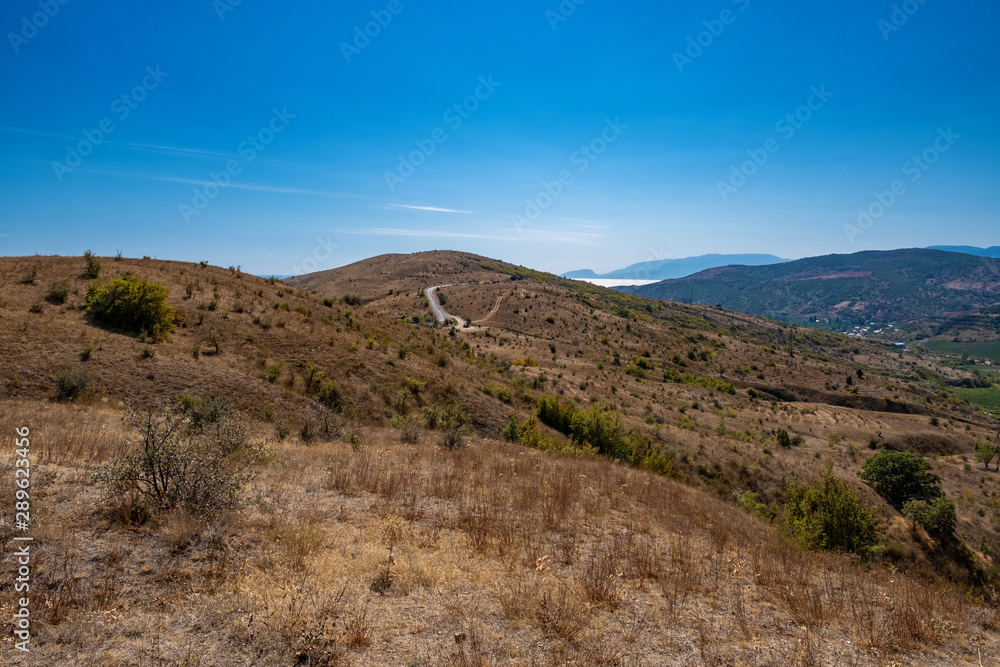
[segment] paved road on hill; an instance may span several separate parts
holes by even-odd
[[[450,287],[455,285],[439,285],[426,288],[425,295],[438,322],[444,324],[450,319],[455,321],[458,329],[467,329],[467,324],[464,319],[446,312],[442,307],[437,298],[436,291],[440,288]]]

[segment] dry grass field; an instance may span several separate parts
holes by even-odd
[[[127,270],[166,286],[181,326],[159,343],[93,323],[82,310],[87,286],[81,258],[17,258],[0,261],[0,431],[11,447],[18,426],[32,430],[33,648],[30,661],[5,647],[14,664],[149,665],[996,665],[1000,642],[996,580],[982,580],[1000,546],[999,474],[976,464],[972,447],[996,433],[991,420],[941,389],[962,373],[884,347],[716,309],[647,301],[461,253],[380,258],[283,284],[216,267],[158,261],[103,258],[102,280]],[[106,464],[137,451],[137,435],[122,423],[127,404],[178,408],[185,400],[224,405],[266,450],[248,463],[252,476],[241,491],[242,507],[207,518],[180,508],[144,516],[93,476]],[[880,557],[808,551],[735,502],[746,494],[779,509],[790,481],[816,481],[826,466],[879,515]],[[943,546],[901,516],[857,476],[866,458],[889,447],[925,455],[957,509],[957,537],[969,548],[975,572],[950,561]],[[530,420],[543,396],[583,410],[598,405],[670,464],[657,475],[572,445],[563,434],[539,423],[549,452],[504,441],[508,419]],[[475,331],[455,331],[414,323],[427,315],[423,286],[482,282],[442,290],[447,311],[481,323]],[[12,565],[13,454],[0,457],[0,530],[5,568]],[[14,590],[8,578],[0,581],[0,636],[11,645]],[[71,288],[63,304],[51,294],[61,280]],[[780,446],[777,432],[798,436],[793,447]]]

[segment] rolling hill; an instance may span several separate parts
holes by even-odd
[[[683,654],[710,664],[811,663],[973,665],[1000,649],[1000,615],[990,579],[1000,532],[1000,511],[990,489],[997,473],[972,464],[973,445],[994,438],[994,421],[947,390],[971,375],[875,344],[712,307],[654,301],[462,252],[387,255],[282,283],[212,266],[152,260],[103,258],[99,278],[85,278],[81,257],[0,258],[0,431],[31,427],[34,621],[38,623],[32,655],[49,663],[174,664],[670,664]],[[230,454],[232,465],[253,464],[237,509],[206,517],[181,507],[161,512],[140,497],[110,494],[100,474],[126,454],[142,453],[142,439],[122,421],[128,404],[174,411],[194,444],[214,431],[243,430],[267,445],[251,460],[243,449]],[[798,483],[816,485],[827,473],[874,512],[880,541],[867,560],[806,546],[781,516]],[[907,520],[857,476],[868,457],[895,449],[924,455],[956,508],[956,545],[935,539]],[[178,328],[163,341],[93,321],[84,308],[88,288],[127,272],[163,285]],[[437,284],[444,308],[476,325],[466,331],[434,325],[423,289]],[[14,506],[14,464],[0,461],[0,502]],[[10,558],[15,528],[8,513],[0,513],[0,558]],[[0,590],[0,626],[10,634],[12,607],[9,584]]]
[[[802,322],[818,319],[847,324],[902,321],[922,317],[976,312],[1000,303],[1000,263],[990,258],[932,250],[910,249],[884,252],[870,251],[847,255],[830,255],[759,267],[728,266],[709,270],[684,278],[643,286],[623,288],[627,292],[649,297],[681,302],[720,305],[725,308],[778,319]]]

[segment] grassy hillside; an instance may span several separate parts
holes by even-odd
[[[461,252],[373,258],[370,276],[358,265],[298,280],[304,289],[200,264],[103,258],[98,278],[86,278],[83,258],[6,258],[0,261],[0,430],[31,427],[36,635],[32,656],[56,664],[670,664],[684,658],[696,664],[977,664],[1000,649],[993,565],[1000,541],[997,475],[974,460],[974,443],[993,439],[994,422],[944,389],[970,374],[860,341],[709,307],[656,302]],[[181,419],[177,450],[200,461],[222,461],[208,488],[246,472],[234,505],[209,516],[184,503],[164,510],[109,483],[125,456],[143,453],[138,431],[122,422],[127,403],[171,411]],[[905,518],[857,476],[868,457],[892,449],[924,454],[956,511],[955,542],[938,539]],[[825,473],[874,512],[878,539],[862,558],[816,549],[789,505],[803,488],[819,490]],[[94,321],[83,308],[88,289],[127,271],[165,286],[178,327],[162,341]],[[423,286],[474,282],[441,290],[446,310],[474,322],[467,332],[427,326]],[[14,506],[13,461],[0,462],[0,504]],[[0,591],[0,625],[9,638],[13,598],[9,582]],[[11,554],[12,516],[1,511],[2,558]],[[402,264],[421,268],[414,278],[391,267]],[[219,438],[233,444],[212,460]]]
[[[883,252],[863,252],[850,255],[831,255],[760,267],[724,267],[703,272],[686,278],[625,289],[633,293],[655,298],[704,304],[720,304],[725,308],[775,318],[802,321],[819,318],[851,325],[870,321],[887,322],[988,308],[1000,302],[1000,264],[994,259],[930,250],[899,250]]]

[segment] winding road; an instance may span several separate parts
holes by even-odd
[[[436,291],[441,288],[456,286],[450,284],[448,285],[441,285],[429,287],[425,289],[425,295],[436,318],[439,323],[444,324],[450,319],[456,322],[456,327],[461,330],[468,330],[472,329],[465,320],[455,315],[447,313],[442,307],[437,298]]]

